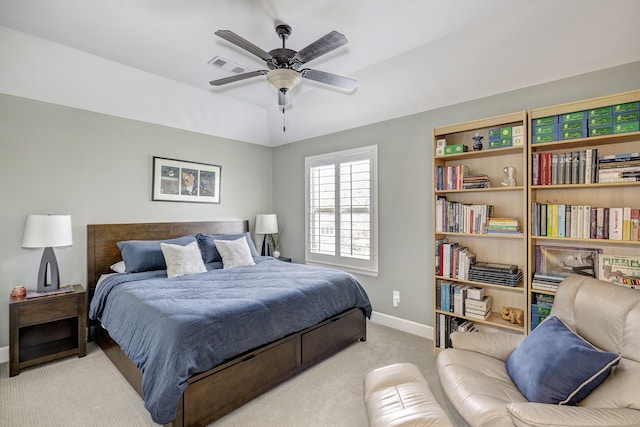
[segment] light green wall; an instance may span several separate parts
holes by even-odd
[[[271,183],[272,148],[225,139],[6,95],[0,95],[0,198],[2,205],[0,212],[0,296],[0,348],[9,345],[8,297],[12,288],[20,283],[34,288],[42,250],[20,248],[26,215],[38,213],[62,213],[72,215],[73,247],[55,249],[62,283],[86,283],[86,224],[93,223],[148,222],[235,219],[249,219],[252,228],[256,213],[271,212],[272,202]],[[221,165],[221,204],[176,203],[151,201],[152,159],[153,155]]]
[[[374,144],[378,144],[379,180],[379,277],[357,276],[372,299],[374,311],[425,325],[433,325],[432,271],[433,267],[431,190],[432,186],[431,141],[434,127],[604,95],[640,88],[640,61],[631,64],[498,95],[479,100],[456,105],[274,148],[274,183],[273,202],[281,225],[287,226],[282,241],[282,253],[298,261],[304,260],[304,160],[307,156]],[[396,308],[392,306],[392,290],[400,290],[402,303]]]

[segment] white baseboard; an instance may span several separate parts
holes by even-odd
[[[433,339],[433,328],[430,326],[421,324],[396,317],[380,313],[373,311],[371,318],[372,322],[428,339]],[[9,346],[0,347],[0,363],[4,363],[9,361]]]
[[[433,338],[433,327],[393,316],[373,311],[371,318],[371,321],[375,323],[395,329],[415,335],[432,340]]]

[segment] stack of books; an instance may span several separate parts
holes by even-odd
[[[485,296],[481,293],[483,296],[479,299],[467,297],[465,301],[465,310],[464,315],[471,318],[483,320],[487,319],[490,315],[492,306],[493,298],[490,296]]]
[[[537,290],[551,292],[556,292],[558,289],[560,283],[564,280],[565,276],[554,274],[537,272],[533,274],[532,283],[532,289]]]
[[[480,282],[500,285],[512,287],[518,286],[518,285],[522,279],[522,270],[515,265],[480,262],[469,266],[469,280]]]
[[[463,189],[490,188],[491,188],[491,182],[488,176],[484,174],[472,174],[470,175],[466,175],[463,177],[462,186]]]
[[[488,221],[487,233],[508,234],[522,234],[520,222],[519,218],[505,217],[491,217]]]
[[[640,181],[640,151],[633,153],[629,153],[601,156],[598,160],[598,182],[602,183],[609,182],[633,182]]]

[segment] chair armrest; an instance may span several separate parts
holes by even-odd
[[[599,427],[630,427],[640,425],[640,411],[627,408],[599,408],[570,406],[536,403],[509,403],[507,409],[516,427],[584,427],[588,426]]]
[[[503,361],[505,361],[509,356],[517,347],[524,338],[523,335],[508,333],[466,332],[456,332],[451,333],[452,344],[454,348],[472,351],[487,355]]]

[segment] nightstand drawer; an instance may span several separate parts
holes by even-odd
[[[41,323],[73,316],[78,316],[78,299],[75,297],[47,297],[47,300],[39,300],[37,304],[31,304],[20,307],[19,322],[20,326],[31,324]]]

